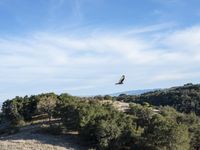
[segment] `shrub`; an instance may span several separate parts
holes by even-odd
[[[177,150],[175,149],[188,150],[189,148],[189,142],[190,142],[188,130],[187,126],[178,124],[175,122],[171,120],[169,120],[160,115],[154,115],[150,121],[150,124],[144,129],[144,133],[142,135],[143,139],[143,143],[146,147],[146,149],[164,149]]]

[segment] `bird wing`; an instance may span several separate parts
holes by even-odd
[[[124,81],[125,77],[126,76],[122,76],[119,81],[119,83],[122,83]]]

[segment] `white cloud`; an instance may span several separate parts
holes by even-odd
[[[194,75],[193,71],[192,73],[188,72],[182,72],[170,71],[168,72],[164,72],[166,73],[159,74],[153,77],[151,81],[150,79],[150,82],[154,82],[167,81],[174,81],[176,82],[178,80],[185,80],[185,79],[189,80],[193,80],[193,78],[198,78],[200,76],[200,72],[198,70]]]
[[[185,50],[185,51],[189,52],[194,51],[192,52],[197,51],[200,46],[200,28],[199,26],[195,26],[195,27],[185,29],[185,30],[178,31],[173,33],[168,37],[166,39],[164,42],[168,44],[170,48],[175,49],[180,50],[179,48],[181,48],[181,50]],[[178,49],[176,48],[178,47]]]
[[[126,31],[98,32],[88,34],[83,36],[70,34],[36,33],[26,37],[20,37],[0,38],[0,78],[1,76],[0,84],[6,87],[0,91],[4,94],[9,88],[12,93],[16,87],[21,87],[16,91],[32,93],[35,91],[54,91],[67,92],[66,89],[72,92],[72,94],[87,94],[91,95],[90,92],[94,94],[99,92],[106,93],[112,93],[113,89],[118,90],[113,85],[121,74],[126,74],[128,78],[126,84],[121,90],[130,90],[135,87],[140,88],[158,87],[163,84],[167,85],[168,80],[176,82],[176,80],[186,81],[190,80],[198,82],[197,76],[199,75],[200,63],[200,27],[198,26],[171,32],[166,32],[164,35],[159,26],[151,28],[140,29],[140,32],[132,32],[136,29]],[[149,35],[145,38],[145,33]],[[151,33],[148,32],[152,29]]]

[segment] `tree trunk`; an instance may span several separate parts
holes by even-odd
[[[51,123],[52,116],[49,112],[48,114],[49,122],[50,128],[52,125],[52,121]]]

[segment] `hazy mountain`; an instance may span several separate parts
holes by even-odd
[[[115,96],[119,96],[120,94],[133,95],[139,95],[144,93],[154,91],[159,89],[142,89],[140,90],[134,90],[121,92],[110,94],[108,95]]]

